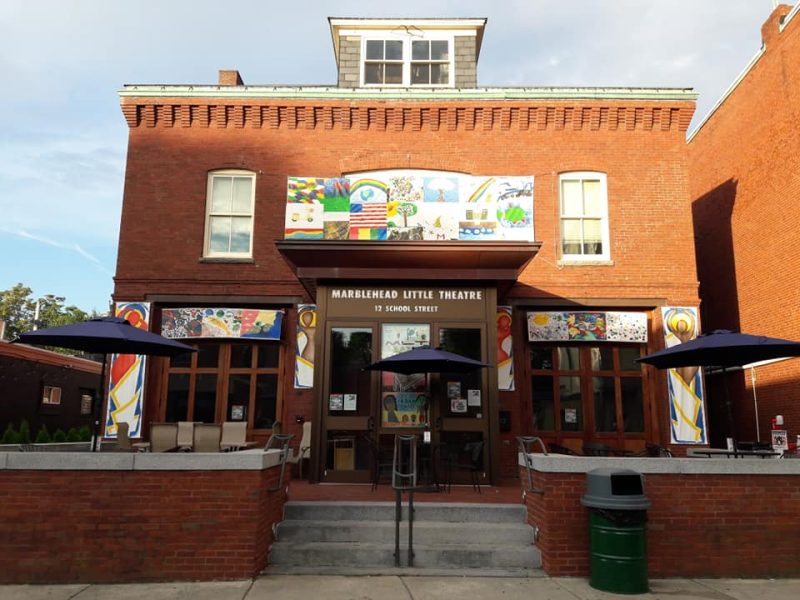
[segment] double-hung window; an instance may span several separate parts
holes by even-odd
[[[560,214],[562,259],[569,261],[605,260],[610,259],[607,189],[606,175],[602,173],[588,172],[577,172],[560,174]]]
[[[206,233],[205,237],[204,256],[214,258],[251,258],[252,252],[255,174],[244,171],[216,171],[209,174],[207,197]]]
[[[401,39],[365,39],[362,50],[363,62],[362,74],[363,86],[402,86],[453,87],[453,82],[451,75],[453,67],[452,36],[445,39],[420,39],[411,36]]]

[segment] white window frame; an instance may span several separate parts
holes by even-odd
[[[253,171],[239,170],[217,170],[208,172],[205,218],[204,251],[203,256],[207,258],[234,258],[247,259],[252,258],[254,223],[254,204],[256,181],[256,175]],[[213,252],[210,247],[211,241],[211,230],[210,225],[211,219],[216,216],[250,216],[249,247],[247,252]],[[218,212],[212,213],[212,204],[213,182],[216,177],[248,177],[252,180],[251,189],[249,213]]]
[[[566,172],[559,174],[558,197],[558,203],[559,251],[561,258],[564,262],[584,263],[593,262],[609,261],[611,256],[610,251],[610,238],[608,210],[607,175],[601,172],[587,171],[578,171],[574,172]],[[563,214],[563,181],[584,181],[588,180],[596,180],[600,182],[600,202],[601,220],[600,231],[603,251],[599,254],[565,254],[563,248],[563,220],[576,217]],[[582,218],[588,218],[585,214]]]
[[[360,86],[372,88],[378,87],[393,88],[455,88],[455,51],[454,46],[455,36],[451,34],[443,34],[439,32],[422,32],[415,29],[413,33],[400,33],[392,31],[376,32],[362,37],[361,42],[360,69]],[[415,61],[439,64],[447,62],[449,79],[448,84],[411,84],[411,70],[412,56],[412,41],[447,41],[449,61]],[[367,60],[366,50],[368,41],[401,41],[403,45],[402,61],[387,61],[391,62],[402,62],[402,84],[365,83],[366,67]]]
[[[43,387],[42,398],[42,405],[54,405],[56,406],[61,404],[61,388],[56,386],[52,386],[44,385]]]

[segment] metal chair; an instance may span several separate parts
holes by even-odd
[[[189,452],[193,450],[194,436],[194,422],[187,422],[178,422],[177,437],[176,444],[179,451],[185,451]]]
[[[452,475],[454,470],[468,471],[470,473],[472,486],[479,494],[481,493],[479,476],[482,472],[483,468],[483,450],[484,444],[483,440],[465,443],[462,449],[456,452],[452,452],[446,456],[444,461],[446,485],[448,493],[451,491],[452,483]]]
[[[199,423],[194,425],[193,452],[208,453],[217,453],[221,451],[221,441],[222,427],[218,424],[211,424]]]

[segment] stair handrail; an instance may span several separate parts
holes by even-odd
[[[533,444],[538,443],[544,455],[548,455],[546,447],[542,439],[537,436],[518,436],[517,438],[519,449],[523,456],[527,473],[528,484],[525,491],[540,494],[544,494],[544,489],[539,489],[534,487],[532,478],[533,462],[531,447]]]
[[[286,465],[291,452],[290,443],[295,434],[281,434],[275,433],[270,436],[265,446],[265,452],[273,447],[273,445],[277,445],[281,452],[280,459],[280,464],[281,468],[278,482],[276,486],[267,489],[268,492],[274,492],[283,489]]]
[[[402,519],[402,492],[407,492],[409,496],[408,521],[408,566],[413,567],[414,558],[413,545],[413,521],[414,517],[413,496],[417,483],[417,435],[407,435],[397,434],[395,438],[392,468],[392,486],[395,491],[395,550],[394,555],[396,567],[400,567],[400,523]]]

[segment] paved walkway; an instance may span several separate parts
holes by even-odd
[[[520,600],[588,600],[615,598],[727,600],[797,600],[800,596],[800,579],[760,580],[716,579],[679,579],[651,580],[651,593],[637,596],[622,596],[600,592],[589,587],[587,579],[578,578],[537,578],[521,579],[505,578],[368,576],[356,577],[334,576],[281,576],[273,575],[254,580],[227,582],[97,585],[0,586],[0,597],[4,600],[217,600],[302,600],[320,598],[327,600],[430,600],[454,598]]]

